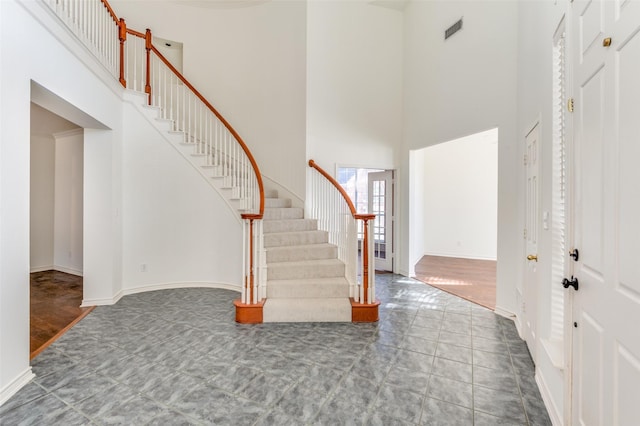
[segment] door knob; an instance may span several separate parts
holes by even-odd
[[[530,261],[533,260],[537,262],[538,260],[537,255],[528,255],[526,259]]]
[[[603,45],[604,47],[608,47],[610,46],[612,41],[610,37],[606,37],[608,38],[603,39]]]
[[[578,261],[579,259],[579,253],[578,249],[573,249],[569,254],[569,256],[573,258],[574,261]]]
[[[570,286],[574,288],[576,292],[577,290],[578,292],[579,284],[578,279],[572,276],[570,280],[566,278],[564,278],[562,283],[564,288],[566,289]]]

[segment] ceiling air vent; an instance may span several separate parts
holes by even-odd
[[[445,40],[447,39],[457,32],[462,29],[463,19],[462,21],[462,18],[459,20],[447,29],[446,28],[445,35]]]

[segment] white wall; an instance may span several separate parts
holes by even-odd
[[[55,93],[63,93],[66,100],[112,128],[119,129],[121,117],[121,104],[112,87],[101,82],[97,75],[81,62],[83,50],[70,51],[62,46],[60,40],[72,40],[64,31],[58,31],[55,38],[24,8],[28,8],[44,22],[55,22],[51,16],[43,12],[40,2],[1,1],[0,8],[0,118],[0,241],[0,404],[32,377],[29,365],[29,316],[30,226],[30,127],[31,81],[35,80]],[[100,192],[95,197],[106,196],[111,198],[112,194]],[[110,238],[101,240],[103,246],[109,245]],[[110,228],[105,231],[114,235],[114,230]],[[112,247],[101,249],[112,251]]]
[[[202,285],[240,288],[241,230],[238,218],[206,182],[149,124],[138,117],[130,104],[123,103],[123,88],[95,62],[58,23],[41,2],[1,1],[0,7],[0,185],[0,405],[32,377],[29,362],[30,184],[30,110],[31,100],[84,128],[83,223],[84,305],[114,303],[122,294],[169,286]],[[78,172],[80,160],[76,159],[68,169],[69,176]],[[141,263],[146,263],[148,272],[142,273],[139,268]],[[69,240],[70,248],[78,244]]]
[[[32,103],[30,115],[31,122],[30,195],[30,267],[32,271],[51,269],[54,265],[54,206],[55,158],[55,148],[56,142],[53,135],[57,133],[77,129],[78,126],[60,117],[37,105]],[[79,255],[82,256],[81,249]]]
[[[307,155],[330,173],[334,174],[336,165],[388,169],[398,168],[397,152],[402,138],[402,33],[403,16],[402,12],[372,5],[366,0],[350,1],[313,1],[308,3],[307,54]]]
[[[526,133],[536,121],[540,122],[540,141],[539,174],[541,178],[540,197],[540,212],[551,211],[552,179],[552,47],[554,34],[564,14],[570,7],[570,3],[565,0],[556,2],[522,2],[520,6],[518,25],[518,48],[520,53],[518,57],[518,114],[517,118],[518,140],[518,155],[520,159],[524,154],[524,141]],[[519,316],[526,320],[525,315],[536,316],[538,340],[535,344],[537,368],[536,372],[547,407],[553,420],[559,423],[563,418],[565,407],[563,397],[565,378],[562,369],[555,367],[552,354],[548,351],[551,313],[551,285],[560,285],[551,281],[552,238],[550,228],[545,230],[539,225],[540,232],[538,242],[538,271],[537,300],[534,304],[524,299],[526,305],[538,306],[537,312],[519,312]],[[519,164],[518,171],[518,180],[520,187],[524,188],[524,169]],[[524,205],[524,190],[518,202]],[[568,124],[570,129],[571,121],[569,116]]]
[[[304,199],[306,168],[305,144],[306,96],[306,1],[271,1],[249,7],[235,8],[217,8],[215,2],[172,2],[149,0],[140,2],[122,1],[111,2],[116,14],[126,19],[129,27],[138,30],[151,29],[154,35],[183,43],[183,57],[184,75],[221,113],[239,133],[249,147],[263,173],[291,190]],[[288,167],[281,167],[284,157],[288,162]]]
[[[400,167],[409,168],[409,151],[433,145],[497,127],[499,131],[498,179],[497,308],[506,312],[515,312],[515,287],[520,279],[520,260],[522,209],[519,200],[516,116],[517,74],[517,36],[518,2],[492,1],[431,1],[407,3],[404,16],[404,136]],[[411,261],[419,255],[411,252],[412,223],[408,211],[400,211],[401,229],[400,270],[407,273],[412,270]],[[444,30],[464,16],[463,30],[444,42]],[[408,191],[400,189],[400,205],[410,209],[413,202]],[[400,175],[401,182],[407,182],[412,171]]]
[[[239,289],[242,279],[242,229],[237,213],[232,212],[221,197],[198,172],[131,104],[127,103],[124,108],[123,181],[123,278],[125,294],[142,290],[186,285],[195,286],[212,286]]]
[[[54,224],[53,265],[55,270],[81,275],[83,270],[83,168],[83,129],[77,129],[65,132],[54,133],[55,145]]]
[[[429,255],[481,259],[496,260],[497,242],[497,190],[498,166],[497,162],[498,146],[498,132],[494,130],[443,143],[423,149],[424,203],[424,254]]]

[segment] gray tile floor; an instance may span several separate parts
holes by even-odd
[[[551,425],[533,377],[533,365],[524,342],[519,339],[513,322],[486,309],[399,275],[378,275],[377,280],[381,322],[374,324],[288,324],[236,325],[232,302],[239,294],[230,291],[211,289],[186,289],[159,291],[127,296],[114,306],[99,307],[32,361],[36,378],[0,408],[0,425],[64,424],[186,425],[191,424],[270,425],[414,425]]]

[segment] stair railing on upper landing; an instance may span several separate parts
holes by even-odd
[[[369,222],[373,223],[376,215],[370,214],[358,214],[349,196],[338,182],[312,160],[308,160],[309,168],[307,183],[307,212],[309,216],[318,219],[319,228],[329,233],[329,242],[338,246],[338,258],[344,262],[346,266],[345,274],[350,286],[350,295],[356,303],[367,305],[376,304],[375,287],[375,266],[373,256],[373,226],[369,226]],[[357,223],[358,219],[363,222],[363,231],[362,253],[358,257],[358,248]],[[358,276],[362,278],[358,284]]]
[[[241,304],[256,305],[266,296],[266,279],[263,275],[262,224],[264,209],[264,191],[261,173],[253,156],[241,137],[221,115],[154,46],[149,28],[143,33],[127,28],[125,20],[117,17],[107,0],[43,0],[65,24],[122,85],[136,91],[144,91],[148,96],[148,104],[159,108],[161,117],[172,122],[172,130],[184,135],[183,143],[192,144],[196,154],[205,157],[205,168],[212,169],[213,176],[223,178],[223,187],[231,189],[230,199],[238,201],[244,224],[244,249],[243,266],[244,280]]]

